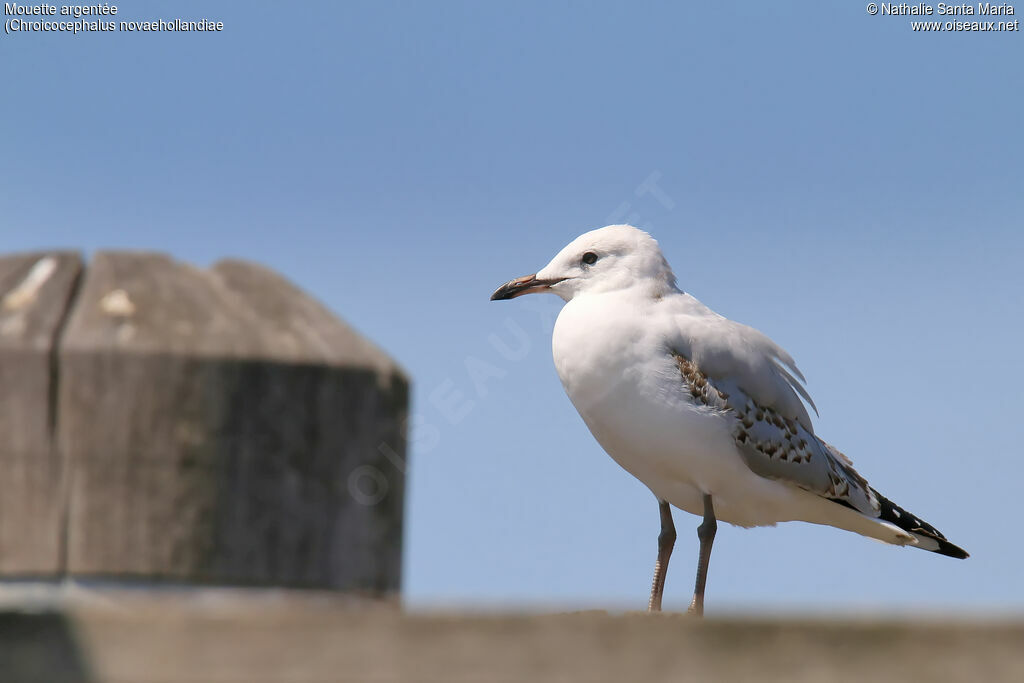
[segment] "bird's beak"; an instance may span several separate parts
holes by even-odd
[[[551,285],[556,284],[563,279],[549,279],[551,280],[538,279],[535,274],[530,274],[510,281],[502,285],[491,295],[490,300],[503,300],[512,299],[521,295],[532,293],[549,291]]]

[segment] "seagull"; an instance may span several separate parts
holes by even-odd
[[[670,505],[701,517],[695,589],[688,611],[702,617],[708,568],[718,520],[742,527],[772,526],[788,520],[833,526],[894,545],[910,546],[963,560],[969,555],[932,526],[884,497],[857,472],[848,456],[816,435],[806,405],[818,412],[804,385],[806,380],[789,354],[760,331],[721,316],[676,286],[676,279],[657,242],[648,233],[628,225],[614,225],[587,232],[568,244],[541,271],[503,283],[490,300],[505,300],[532,293],[552,292],[566,301],[555,323],[552,342],[554,363],[564,389],[598,443],[624,469],[646,485],[658,500],[661,527],[648,611],[660,611],[668,564],[677,537]]]

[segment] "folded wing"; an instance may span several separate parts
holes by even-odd
[[[750,395],[742,385],[742,377],[733,376],[717,379],[708,375],[696,364],[677,351],[674,355],[683,380],[694,398],[709,408],[731,413],[734,417],[732,435],[738,450],[752,471],[767,478],[782,480],[873,517],[879,514],[879,501],[867,481],[856,472],[848,459],[816,436],[795,417],[786,415],[772,406],[763,404]]]

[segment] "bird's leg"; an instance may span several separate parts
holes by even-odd
[[[669,561],[676,538],[676,533],[669,504],[665,501],[659,499],[659,507],[661,523],[661,529],[658,539],[658,553],[654,573],[648,611],[653,612],[661,611],[662,605],[662,599]]]
[[[714,539],[717,529],[717,525],[711,495],[703,494],[704,515],[702,524],[698,527],[699,553],[694,595],[687,611],[699,617],[703,617],[705,587],[709,563]]]

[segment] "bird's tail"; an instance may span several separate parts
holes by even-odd
[[[969,557],[967,552],[946,540],[945,536],[934,527],[891,501],[872,488],[881,506],[879,518],[911,534],[918,542],[916,547],[955,558],[962,559]]]

